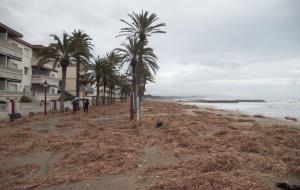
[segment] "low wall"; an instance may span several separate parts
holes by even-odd
[[[25,103],[15,102],[15,113],[19,113],[23,116],[28,116],[30,112],[39,113],[44,112],[44,103]],[[0,106],[0,119],[9,119],[9,115],[8,114],[12,113],[12,103],[8,102],[7,105],[8,106]],[[50,101],[48,102],[47,103],[47,111],[49,111],[54,110],[54,102]],[[70,108],[68,109],[72,109],[72,105],[70,101],[65,101],[64,104],[64,106]],[[58,100],[56,103],[56,108],[58,111],[60,107],[60,103]]]

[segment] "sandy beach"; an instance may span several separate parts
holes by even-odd
[[[92,107],[89,113],[79,112],[75,114],[70,112],[62,114],[58,113],[50,113],[46,118],[42,115],[37,115],[30,117],[24,117],[14,122],[4,121],[0,123],[0,189],[7,190],[23,190],[33,189],[52,190],[56,189],[67,190],[71,189],[90,190],[96,189],[111,190],[130,190],[134,189],[145,190],[157,190],[161,189],[184,190],[202,189],[209,190],[240,190],[244,189],[267,190],[276,189],[276,182],[287,182],[291,184],[300,184],[300,123],[269,118],[251,116],[235,112],[196,107],[191,105],[184,105],[170,102],[146,101],[142,103],[142,122],[140,128],[133,128],[135,122],[129,122],[129,108],[128,103],[119,103],[108,106]],[[157,120],[163,120],[163,128],[154,128]]]

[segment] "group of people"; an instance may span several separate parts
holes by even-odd
[[[75,98],[71,101],[72,103],[73,108],[73,112],[76,113],[77,111],[78,109],[79,111],[79,104],[81,99],[77,97]],[[88,112],[89,108],[89,101],[88,99],[84,99],[83,102],[83,106],[84,112]]]

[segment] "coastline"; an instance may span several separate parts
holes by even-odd
[[[204,109],[210,110],[211,109],[217,111],[232,112],[230,113],[237,114],[238,116],[239,112],[241,115],[255,116],[253,117],[260,118],[267,118],[277,120],[282,123],[284,124],[297,123],[295,124],[300,123],[299,117],[295,116],[291,116],[288,114],[281,113],[280,115],[276,114],[278,115],[271,114],[265,111],[267,113],[264,113],[260,110],[257,109],[255,112],[255,110],[247,111],[247,109],[242,110],[244,109],[241,107],[234,106],[233,108],[229,107],[230,108],[226,107],[227,102],[226,104],[225,102],[223,106],[221,102],[221,106],[217,103],[211,103],[209,104],[189,101],[183,102],[173,101],[176,103],[178,103],[188,105],[194,105],[203,110]],[[284,122],[286,121],[287,123]]]
[[[135,122],[128,122],[129,114],[129,108],[127,103],[97,107],[92,107],[89,114],[81,112],[60,114],[51,112],[46,119],[38,115],[31,117],[24,117],[12,123],[4,122],[0,123],[0,156],[2,189],[41,189],[45,190],[60,189],[64,190],[73,188],[86,189],[137,189],[153,190],[162,189],[245,189],[276,190],[275,183],[285,181],[292,184],[300,184],[300,162],[299,158],[300,144],[300,124],[269,118],[258,118],[238,112],[225,111],[208,108],[204,108],[167,101],[143,101],[142,105],[141,114],[142,121],[140,129],[133,128]],[[163,127],[155,129],[155,125],[158,120],[163,121]]]

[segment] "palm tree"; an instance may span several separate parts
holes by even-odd
[[[132,88],[134,93],[136,88],[137,83],[136,78],[140,78],[140,82],[144,81],[146,82],[143,78],[143,74],[146,69],[152,76],[156,74],[156,72],[159,68],[158,64],[157,63],[157,58],[153,51],[153,49],[149,47],[144,47],[144,49],[142,57],[142,64],[137,65],[137,60],[139,47],[138,40],[135,38],[129,38],[127,43],[123,43],[121,44],[122,48],[117,48],[116,51],[120,56],[121,60],[121,67],[125,65],[126,64],[128,64],[127,69],[127,73],[131,74],[132,80]],[[137,71],[137,66],[139,66],[138,70],[140,71],[139,73],[135,72]]]
[[[64,104],[63,102],[65,90],[66,76],[68,66],[71,64],[74,51],[74,47],[72,43],[72,40],[68,34],[64,32],[61,40],[57,35],[54,34],[49,36],[53,37],[53,38],[55,42],[44,48],[42,48],[38,54],[39,59],[38,64],[40,66],[47,64],[53,64],[53,68],[57,68],[57,66],[60,66],[62,70],[62,82],[60,88],[61,95],[62,101],[60,101],[60,111],[63,112],[64,110]]]
[[[125,63],[126,65],[128,62],[127,71],[129,73],[131,73],[132,81],[132,88],[133,92],[135,92],[136,84],[136,70],[138,55],[138,49],[139,47],[137,38],[128,38],[128,42],[126,43],[124,42],[121,44],[122,48],[116,48],[115,51],[119,54],[121,61],[121,62],[120,66],[123,67]]]
[[[152,34],[159,33],[167,33],[159,28],[163,27],[167,25],[165,23],[161,23],[157,24],[155,22],[159,19],[155,13],[149,14],[149,12],[147,11],[142,11],[142,13],[138,14],[134,12],[132,14],[128,14],[129,18],[130,17],[131,21],[129,22],[125,20],[121,19],[121,22],[125,23],[127,25],[125,28],[121,28],[120,35],[118,36],[127,36],[127,38],[137,38],[139,39],[138,58],[137,65],[142,65],[143,64],[143,60],[144,48],[147,42],[147,37],[151,36]],[[136,85],[136,89],[140,83],[139,74],[137,76],[135,87]],[[133,97],[137,97],[138,93],[137,90],[134,91],[135,96]],[[139,66],[137,66],[136,69],[136,73],[138,73],[139,73]]]
[[[103,74],[102,78],[103,86],[103,96],[102,103],[105,104],[106,88],[109,87],[109,93],[111,96],[115,83],[115,76],[117,72],[117,68],[116,67],[120,60],[120,58],[118,54],[115,53],[117,52],[112,51],[108,53],[103,57],[104,64],[103,67]]]
[[[91,51],[93,46],[91,42],[92,39],[83,31],[79,30],[78,31],[74,30],[71,37],[73,46],[74,46],[74,53],[73,55],[75,59],[76,63],[76,96],[79,97],[80,89],[80,75],[81,65],[83,64],[87,64],[89,60],[92,56]]]
[[[155,24],[155,22],[159,19],[155,13],[149,14],[149,12],[147,11],[142,11],[142,13],[138,14],[134,12],[130,14],[127,15],[131,18],[132,24],[122,19],[121,21],[127,25],[127,27],[123,28],[121,28],[120,35],[118,36],[127,36],[128,38],[137,37],[139,38],[139,42],[138,63],[140,65],[142,64],[143,54],[144,48],[147,42],[147,37],[151,36],[152,34],[159,33],[167,33],[159,28],[167,25],[164,23]]]
[[[126,103],[128,96],[129,98],[129,95],[131,91],[131,87],[130,82],[128,76],[124,75],[119,75],[118,78],[118,84],[120,92],[121,101],[123,102],[124,100]]]
[[[140,97],[144,96],[144,94],[146,89],[145,87],[148,82],[154,83],[155,81],[155,80],[154,76],[150,70],[151,69],[147,66],[145,66],[140,69],[141,77],[140,76],[141,80],[141,85],[142,85],[140,89],[139,87],[139,95]]]
[[[101,78],[102,78],[104,72],[103,68],[105,63],[98,55],[98,57],[94,59],[95,64],[92,64],[91,67],[91,78],[93,79],[92,83],[96,83],[96,106],[98,106],[99,105],[100,91]]]

